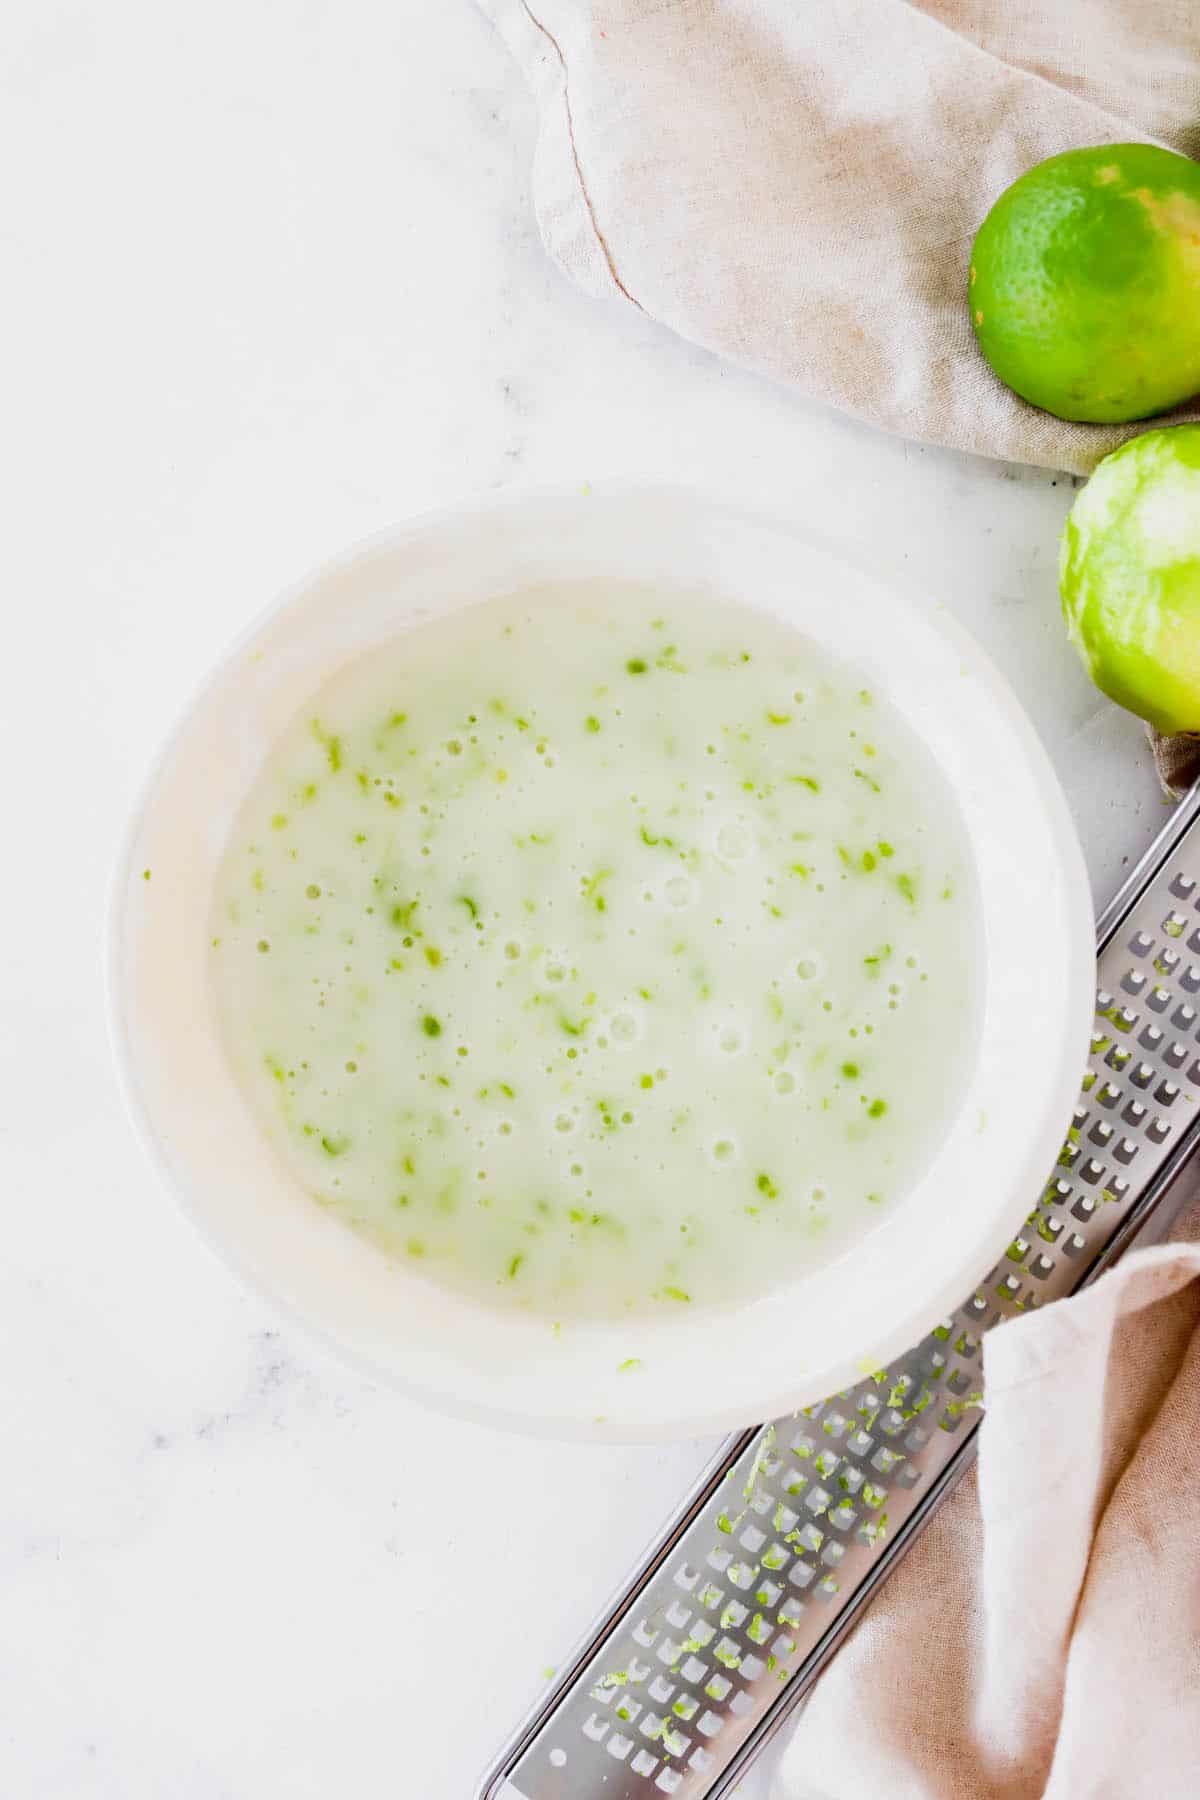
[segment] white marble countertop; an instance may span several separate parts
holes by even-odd
[[[99,948],[106,882],[120,827],[149,754],[206,667],[250,613],[328,552],[429,505],[524,484],[622,475],[701,483],[791,514],[955,609],[1015,682],[1059,767],[1102,898],[1161,819],[1140,729],[1088,687],[1061,632],[1052,569],[1069,482],[894,442],[716,362],[634,313],[580,298],[542,256],[528,200],[531,108],[507,57],[469,1],[212,0],[200,9],[133,0],[12,0],[0,79],[4,523],[0,567],[7,621],[2,1139],[6,1238],[1,1262],[0,1793],[18,1800],[307,1800],[459,1797],[703,1460],[703,1445],[617,1451],[527,1442],[442,1421],[330,1362],[213,1260],[161,1190],[122,1116],[105,1039]]]

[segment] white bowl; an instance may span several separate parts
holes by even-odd
[[[630,1440],[684,1436],[777,1416],[841,1389],[906,1349],[967,1295],[1022,1225],[1057,1152],[1084,1066],[1094,975],[1092,908],[1078,843],[1052,767],[1012,693],[963,630],[788,528],[678,491],[621,490],[531,497],[425,519],[328,565],[270,609],[209,679],[157,762],[117,872],[111,932],[110,991],[114,1035],[133,1112],[144,1139],[210,1245],[261,1289],[367,1369],[453,1413],[542,1433]],[[233,1081],[218,1034],[206,963],[212,884],[234,816],[269,744],[335,666],[415,623],[529,583],[592,577],[710,589],[779,613],[855,667],[890,700],[935,756],[961,810],[975,862],[986,947],[977,1064],[958,1113],[919,1185],[840,1261],[730,1310],[636,1323],[564,1325],[555,1337],[546,1321],[486,1308],[431,1284],[354,1235],[301,1192],[265,1140]]]

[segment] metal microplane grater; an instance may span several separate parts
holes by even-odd
[[[973,1458],[981,1394],[980,1335],[998,1322],[1070,1293],[1098,1277],[1147,1225],[1173,1210],[1161,1204],[1200,1138],[1200,850],[1200,784],[1185,800],[1097,923],[1098,991],[1090,1060],[1068,1139],[1019,1237],[959,1310],[886,1371],[804,1411],[730,1437],[671,1522],[484,1780],[478,1800],[689,1800],[726,1794],[821,1672],[860,1613]]]

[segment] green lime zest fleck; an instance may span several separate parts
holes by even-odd
[[[588,715],[585,721],[585,729],[590,733],[599,733],[601,729],[601,724],[599,718],[595,715]]]
[[[311,724],[312,734],[316,740],[325,750],[331,772],[337,773],[342,765],[342,747],[340,738],[325,731],[318,718],[313,718]]]
[[[786,778],[791,783],[803,786],[815,794],[821,792],[819,783],[814,777],[796,774],[790,775]]]
[[[515,1278],[524,1261],[524,1254],[518,1253],[513,1256],[509,1262],[507,1274],[510,1280]]]
[[[427,946],[424,951],[425,959],[431,967],[437,967],[441,965],[443,959],[440,950],[432,946]]]
[[[891,858],[894,854],[894,847],[888,842],[880,840],[877,845],[878,852],[881,857],[886,859]]]
[[[859,1066],[850,1060],[842,1064],[841,1071],[844,1077],[851,1080],[856,1079],[860,1072]]]
[[[323,1135],[320,1139],[321,1148],[331,1157],[339,1157],[349,1146],[350,1139],[344,1136],[338,1137]]]
[[[902,897],[915,907],[916,901],[916,892],[915,883],[911,875],[903,873],[895,877],[895,884]]]
[[[477,902],[471,895],[463,895],[458,897],[459,901],[467,910],[472,920],[477,922],[479,915],[479,907]]]
[[[639,1085],[642,1089],[651,1089],[654,1084],[654,1076],[648,1072],[640,1076]]]
[[[563,1032],[570,1036],[577,1038],[585,1034],[589,1022],[586,1016],[577,1023],[572,1022],[564,1013],[560,1012],[558,1016],[558,1023]]]
[[[410,1237],[406,1243],[406,1250],[408,1255],[419,1258],[424,1256],[426,1252],[424,1243],[420,1240],[414,1237]]]
[[[422,1019],[421,1028],[426,1037],[435,1038],[440,1036],[443,1028],[436,1016],[427,1013]]]
[[[756,1177],[755,1184],[757,1191],[770,1199],[778,1198],[779,1191],[777,1186],[767,1172],[760,1172]]]
[[[664,1297],[668,1298],[681,1303],[690,1303],[692,1297],[687,1292],[678,1287],[669,1285],[663,1287],[660,1291]]]
[[[393,925],[408,932],[414,931],[413,921],[420,904],[419,899],[414,899],[404,903],[396,903],[391,909],[390,918]]]
[[[791,715],[787,713],[778,713],[768,710],[765,715],[768,723],[774,726],[781,726],[790,723]]]
[[[607,900],[601,891],[601,884],[610,878],[612,871],[606,868],[598,871],[592,875],[581,878],[581,897],[590,903],[596,911],[603,913],[607,910]]]
[[[143,870],[143,880],[147,882],[151,880],[151,870],[147,868]]]
[[[640,675],[647,672],[648,664],[643,658],[635,657],[627,660],[625,667],[627,672],[632,675]]]
[[[870,1103],[867,1109],[868,1118],[875,1119],[881,1118],[887,1111],[887,1104],[882,1098],[877,1098]]]
[[[642,1360],[636,1357],[632,1357],[624,1360],[618,1367],[618,1372],[627,1372],[635,1370],[642,1366]]]
[[[271,828],[278,831],[286,828],[288,821],[286,814],[276,813],[271,820]]]

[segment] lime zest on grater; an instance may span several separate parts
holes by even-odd
[[[1021,1233],[972,1295],[908,1354],[843,1394],[728,1438],[687,1499],[486,1776],[478,1800],[691,1800],[727,1794],[821,1672],[870,1599],[973,1458],[982,1392],[980,1338],[993,1325],[1077,1290],[1100,1275],[1147,1225],[1200,1140],[1200,845],[1200,785],[1184,801],[1098,921],[1096,1020],[1087,1072],[1065,1145]]]

